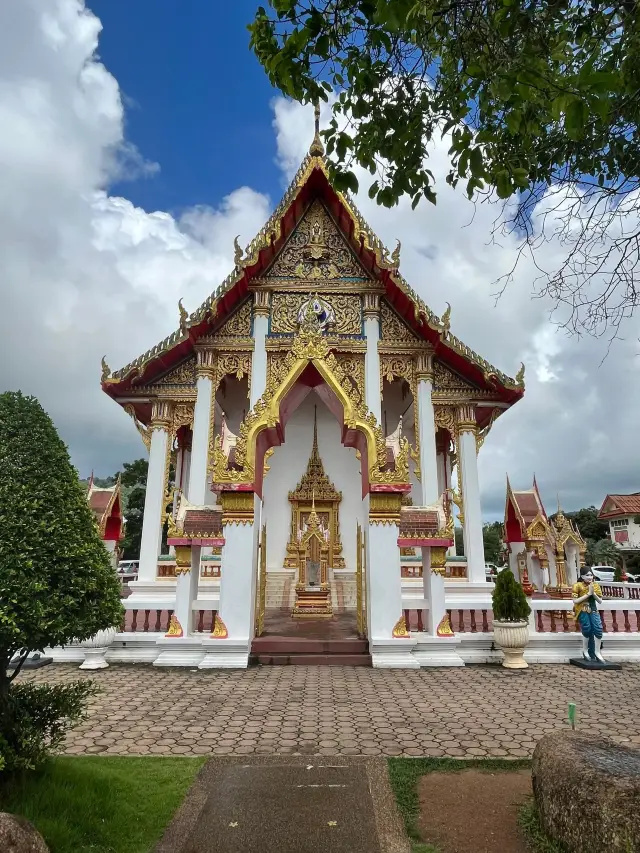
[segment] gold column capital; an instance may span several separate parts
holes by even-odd
[[[427,350],[421,350],[416,354],[415,361],[415,365],[416,377],[418,381],[425,380],[433,383],[434,373],[434,355],[433,351]]]
[[[254,520],[254,491],[236,491],[224,490],[220,492],[219,499],[223,512],[222,520],[224,525],[233,524],[252,524]]]
[[[151,421],[151,429],[161,429],[168,432],[172,424],[174,404],[171,400],[157,399],[153,401]]]
[[[264,316],[269,317],[270,311],[271,292],[269,290],[260,288],[262,289],[254,291],[254,297],[253,312],[254,316]]]
[[[476,408],[474,404],[463,404],[457,408],[457,427],[459,432],[471,432],[475,434],[477,430],[476,415]]]
[[[378,318],[380,310],[380,295],[377,293],[365,293],[363,299],[363,311],[365,319],[370,318]]]
[[[176,576],[184,574],[188,574],[191,570],[191,546],[175,546],[176,568]]]
[[[196,348],[196,373],[197,377],[204,376],[213,380],[215,377],[217,354],[215,350],[210,348]]]

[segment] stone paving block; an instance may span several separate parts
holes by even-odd
[[[378,749],[380,754],[444,755],[454,757],[492,756],[530,757],[538,739],[547,732],[567,725],[567,706],[570,701],[578,704],[578,722],[620,741],[640,744],[640,727],[635,710],[640,689],[640,665],[626,664],[621,672],[592,674],[563,665],[534,665],[522,677],[495,667],[405,671],[331,667],[269,667],[230,672],[196,672],[116,665],[88,675],[71,665],[55,665],[21,674],[22,681],[59,684],[91,676],[103,691],[89,703],[89,718],[68,734],[65,750],[70,754],[242,754],[346,752],[355,755]]]

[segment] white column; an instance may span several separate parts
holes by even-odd
[[[403,615],[402,600],[400,551],[397,542],[399,531],[399,513],[400,505],[398,500],[397,521],[393,513],[384,519],[379,516],[373,520],[370,514],[366,540],[366,582],[369,642],[374,667],[416,668],[420,664],[410,655],[416,641],[408,637],[393,637],[394,629]],[[369,501],[376,501],[376,495],[370,495]]]
[[[446,467],[445,462],[445,455],[441,452],[437,452],[436,458],[437,474],[437,485],[438,495],[442,495],[445,490],[446,475],[445,470]]]
[[[482,522],[477,462],[475,410],[473,406],[461,406],[458,415],[458,430],[459,476],[463,500],[464,516],[464,535],[465,553],[467,560],[467,577],[470,582],[485,583],[485,567]]]
[[[257,564],[257,548],[261,516],[261,502],[253,492],[222,492],[221,497],[223,512],[223,526],[225,543],[222,549],[222,562],[223,568],[220,585],[220,599],[218,613],[220,630],[226,632],[226,636],[214,636],[203,641],[205,656],[199,668],[236,667],[246,667],[254,632]]]
[[[431,505],[438,501],[440,494],[438,488],[438,467],[437,462],[434,408],[431,395],[433,386],[433,355],[429,352],[420,352],[418,356],[417,371],[418,381],[417,385],[421,476],[421,502],[423,506]]]
[[[252,356],[252,363],[250,385],[250,403],[251,409],[263,393],[266,387],[267,377],[267,364],[266,341],[269,327],[270,295],[268,291],[261,290],[255,293],[254,298],[253,323],[254,350]]]
[[[367,347],[365,357],[365,399],[367,407],[375,416],[378,424],[382,424],[382,405],[380,389],[380,360],[378,346],[380,335],[379,298],[378,294],[364,294],[364,329]]]
[[[433,637],[437,637],[437,630],[446,611],[445,598],[444,579],[442,575],[431,570],[431,548],[423,546],[422,551],[423,575],[423,584],[424,598],[430,603],[424,632]]]
[[[192,602],[197,599],[200,567],[201,546],[193,546],[187,550],[190,552],[190,570],[177,575],[176,582],[176,598],[175,615],[182,628],[184,638],[192,632],[193,624],[193,617]]]
[[[162,529],[161,525],[163,510],[166,464],[167,459],[171,410],[171,403],[158,401],[154,403],[151,425],[152,430],[142,530],[138,581],[151,582],[156,581],[157,571],[157,560],[159,552]]]
[[[197,395],[195,407],[188,487],[186,491],[189,502],[198,506],[205,506],[208,490],[208,464],[210,429],[212,415],[213,363],[215,356],[211,351],[198,351],[198,374],[196,383]]]

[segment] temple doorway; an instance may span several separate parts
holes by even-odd
[[[312,391],[287,422],[285,441],[267,460],[268,470],[264,479],[262,519],[268,530],[268,539],[265,551],[264,617],[261,634],[253,643],[254,658],[262,663],[283,663],[293,655],[341,656],[343,663],[368,663],[367,644],[358,628],[356,609],[358,600],[358,526],[364,524],[360,461],[354,449],[341,444],[341,426],[316,393]]]

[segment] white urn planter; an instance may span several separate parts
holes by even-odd
[[[83,648],[85,657],[83,662],[79,668],[85,670],[94,670],[106,668],[109,666],[105,658],[108,647],[113,643],[117,632],[117,628],[113,627],[98,632],[90,638],[80,643],[81,648]]]
[[[494,620],[493,625],[495,643],[502,649],[504,656],[503,667],[513,669],[521,669],[529,667],[523,655],[529,640],[529,627],[528,622],[524,621],[513,622]]]

